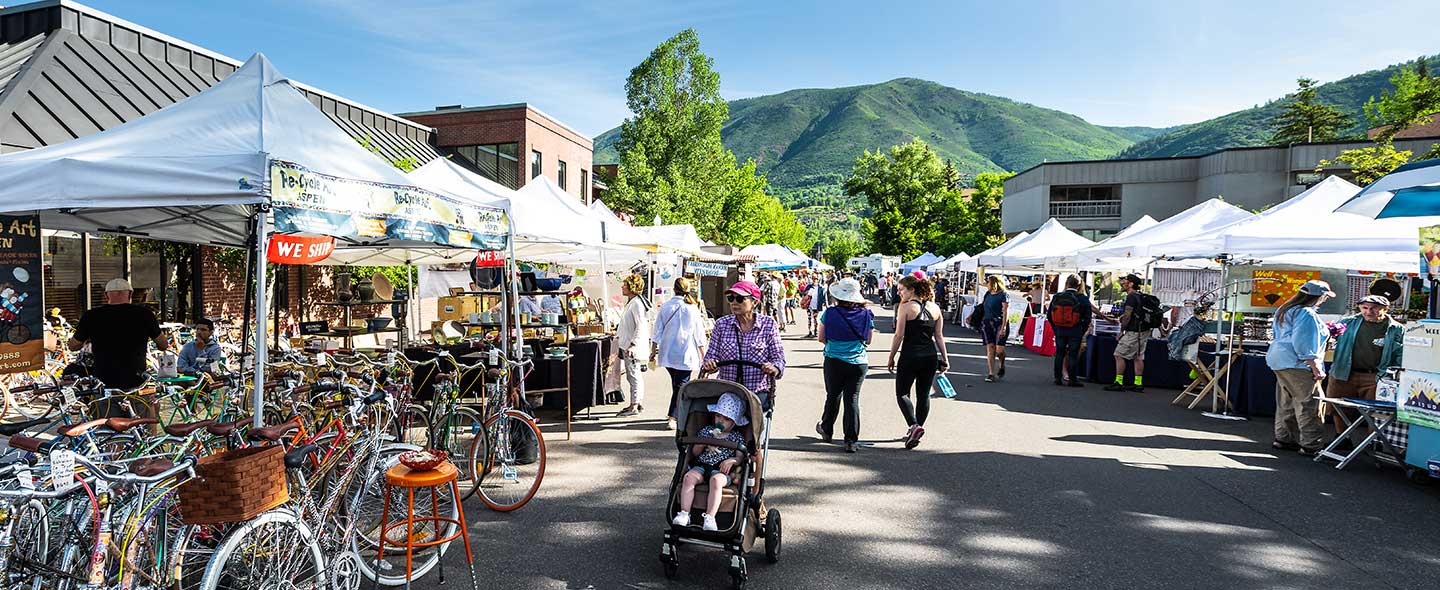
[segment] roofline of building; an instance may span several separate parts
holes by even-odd
[[[73,0],[39,0],[35,2],[0,7],[0,16],[28,12],[33,10],[57,7],[69,8],[155,38],[233,66],[238,69],[244,62],[138,24]],[[401,123],[434,132],[434,128],[426,126],[354,100],[343,97],[295,80],[288,79],[294,86],[327,98],[346,103],[373,112],[379,116]]]
[[[454,108],[440,108],[423,111],[396,113],[396,115],[401,117],[434,115],[492,111],[514,109],[526,109],[539,115],[579,137],[593,140],[592,137],[573,128],[528,102]]]
[[[1295,147],[1352,144],[1373,144],[1367,140],[1336,140],[1334,141],[1299,143],[1286,145],[1252,146],[1237,146],[1218,149],[1204,154],[1179,156],[1135,158],[1117,158],[1090,160],[1078,160],[1041,162],[1015,174],[1017,177],[1047,165],[1086,164],[1128,162],[1165,161],[1192,159],[1199,159],[1227,152],[1279,149],[1287,149]],[[1406,140],[1440,139],[1440,135],[1404,138]]]

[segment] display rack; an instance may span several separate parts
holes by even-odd
[[[359,336],[403,332],[403,327],[398,326],[372,330],[367,329],[359,330],[332,330],[311,334],[316,336],[345,338],[345,349],[355,349],[353,341],[355,336]],[[407,302],[403,300],[377,300],[363,301],[354,300],[346,302],[318,302],[319,305],[342,307],[344,316],[343,325],[348,328],[352,320],[352,309],[357,306],[386,305]],[[403,318],[396,318],[391,321],[402,322]],[[400,345],[404,345],[403,336]]]

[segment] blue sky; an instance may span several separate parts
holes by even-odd
[[[464,1],[294,0],[274,1],[89,0],[88,5],[240,60],[262,50],[290,77],[392,113],[425,109],[444,104],[479,105],[526,101],[592,136],[618,124],[627,114],[623,87],[626,74],[657,44],[680,29],[694,26],[721,76],[724,96],[734,99],[805,87],[837,87],[913,77],[1071,112],[1097,124],[1165,126],[1198,121],[1258,104],[1292,90],[1299,75],[1327,81],[1440,51],[1433,0],[1386,0],[1374,4],[1415,18],[1380,16],[1380,23],[1363,20],[1376,12],[1352,2],[1270,0],[1148,1],[877,2],[772,0],[748,2],[589,0]]]

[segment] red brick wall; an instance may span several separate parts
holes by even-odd
[[[532,150],[541,152],[542,174],[557,182],[558,162],[564,160],[567,165],[565,185],[567,192],[579,198],[583,195],[581,188],[581,170],[593,174],[593,143],[591,139],[569,129],[539,112],[526,106],[492,110],[434,113],[407,115],[409,119],[436,129],[436,145],[443,147],[511,143],[519,143],[520,187],[530,179],[530,159]]]
[[[523,142],[526,124],[526,108],[518,107],[511,109],[416,115],[406,117],[415,122],[436,128],[436,144],[441,147]]]
[[[302,284],[300,266],[277,266],[278,271],[288,273],[288,306],[279,319],[281,329],[288,332],[298,331],[298,322],[313,319],[336,320],[339,316],[338,307],[317,305],[317,301],[333,301],[333,292],[329,267],[309,266],[304,269],[305,279]],[[245,293],[243,270],[231,271],[217,261],[215,255],[218,249],[205,246],[202,250],[202,279],[204,316],[212,318],[224,318],[239,322],[244,318]],[[304,294],[302,308],[302,290]]]

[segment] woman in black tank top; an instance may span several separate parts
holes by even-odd
[[[898,289],[901,301],[896,310],[896,332],[893,339],[887,368],[896,373],[896,388],[897,402],[909,428],[905,438],[905,448],[915,448],[924,434],[924,424],[929,413],[930,393],[936,374],[949,369],[943,336],[943,320],[937,305],[933,303],[933,287],[929,280],[908,276],[901,279]],[[913,390],[915,398],[913,405],[910,397]]]

